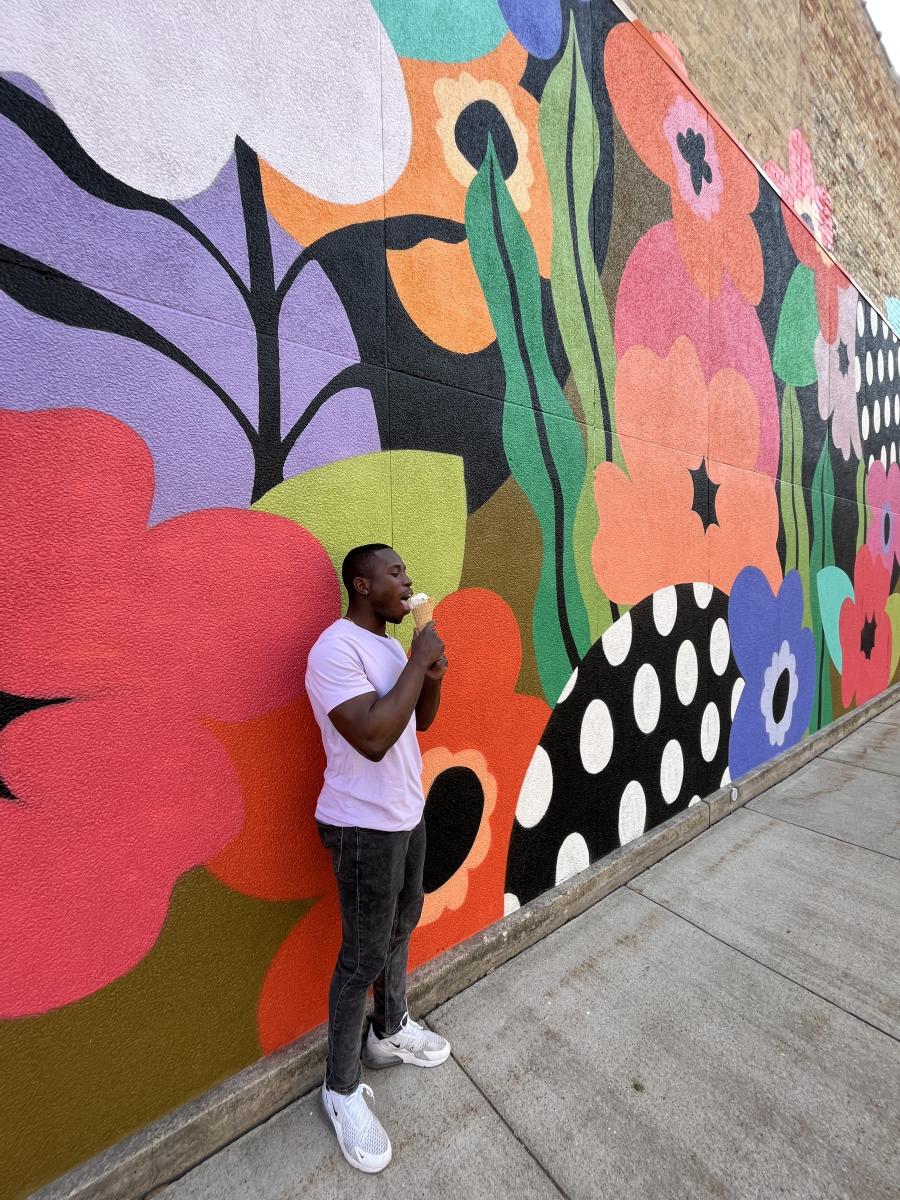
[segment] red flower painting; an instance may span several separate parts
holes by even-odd
[[[890,574],[882,562],[864,544],[857,553],[854,572],[854,597],[845,600],[840,610],[839,629],[842,658],[841,690],[843,706],[848,707],[854,702],[861,704],[877,695],[888,686],[891,674],[893,637],[891,621],[886,611],[890,587]]]
[[[0,535],[2,622],[0,629],[0,692],[5,693],[7,722],[0,732],[0,839],[4,848],[0,870],[0,1015],[11,1017],[41,1012],[86,996],[133,968],[153,946],[166,915],[172,889],[179,875],[221,851],[243,828],[244,802],[238,775],[209,721],[248,721],[300,695],[307,651],[339,604],[339,590],[330,561],[319,543],[301,527],[268,514],[231,510],[199,510],[148,528],[154,487],[152,459],[144,442],[123,423],[92,410],[62,410],[25,414],[0,410]]]

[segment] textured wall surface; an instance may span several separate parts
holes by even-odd
[[[845,269],[882,310],[886,297],[900,295],[900,239],[887,233],[900,227],[900,80],[893,71],[860,0],[784,0],[750,3],[740,0],[633,0],[632,9],[651,30],[665,30],[682,50],[692,79],[706,100],[758,162],[786,162],[790,129],[801,128],[810,143],[820,180],[829,188],[838,220],[836,252]]]
[[[101,6],[44,3],[2,33],[0,91],[0,853],[0,1195],[18,1198],[322,1021],[340,932],[334,884],[312,820],[324,760],[303,682],[308,647],[343,604],[336,566],[355,543],[392,541],[419,587],[434,594],[451,662],[439,715],[423,742],[429,888],[410,963],[419,965],[886,688],[900,660],[900,344],[820,244],[831,235],[831,211],[802,135],[786,155],[772,83],[758,90],[784,203],[694,94],[677,51],[626,20],[609,0],[347,0],[201,6],[214,20],[167,1],[132,3],[114,25]],[[796,85],[789,28],[760,25],[759,66]],[[886,263],[895,222],[860,246],[863,261]]]

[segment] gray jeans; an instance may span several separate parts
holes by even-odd
[[[360,1084],[361,1056],[367,990],[374,986],[374,1025],[385,1037],[397,1031],[406,1012],[406,975],[409,941],[422,912],[425,850],[425,820],[411,831],[388,832],[318,823],[320,838],[331,856],[338,887],[342,921],[342,945],[329,990],[328,1053],[326,1071],[326,1087],[346,1095]]]

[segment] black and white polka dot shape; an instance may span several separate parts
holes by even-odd
[[[718,788],[727,770],[728,741],[740,680],[731,651],[727,625],[727,597],[706,583],[671,586],[642,601],[607,630],[572,674],[536,748],[521,789],[509,847],[505,905],[524,903]]]
[[[857,308],[856,384],[864,460],[868,467],[878,460],[886,467],[900,458],[900,340],[874,308],[860,297]]]

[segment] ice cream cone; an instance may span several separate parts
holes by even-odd
[[[410,610],[417,631],[421,632],[428,623],[433,619],[433,615],[436,604],[434,599],[428,596],[424,596],[423,598],[413,597],[410,602]]]

